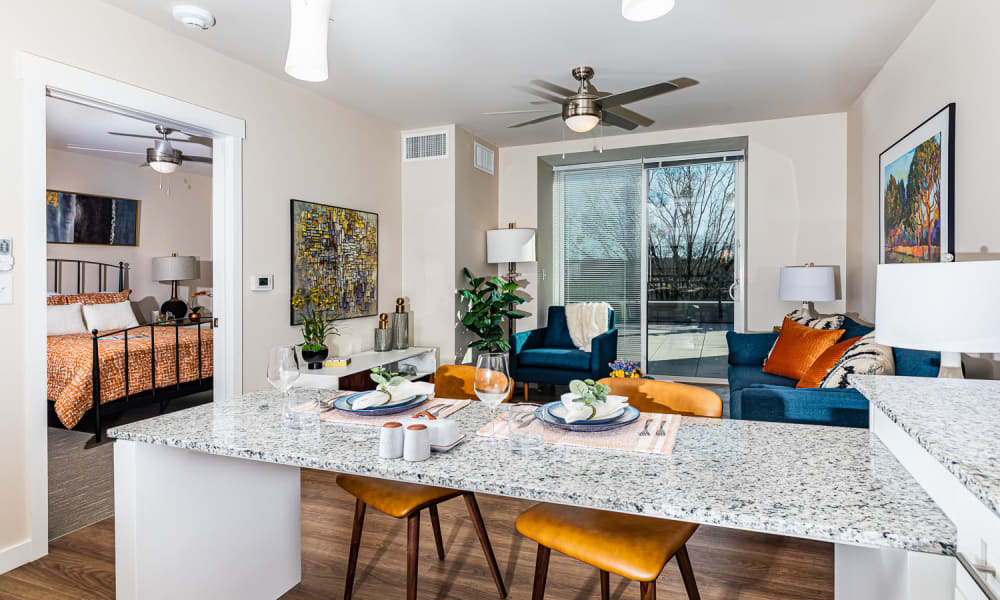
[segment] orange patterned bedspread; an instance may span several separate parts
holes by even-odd
[[[92,384],[93,343],[90,334],[71,334],[58,336],[49,336],[47,345],[48,367],[47,380],[49,400],[55,401],[55,410],[61,422],[68,428],[73,428],[93,405]],[[102,404],[125,397],[125,350],[124,333],[99,340],[100,379]],[[151,345],[150,326],[129,331],[128,347],[129,395],[151,390],[152,384],[150,369]],[[155,330],[156,388],[177,384],[177,373],[175,367],[175,332],[173,327],[161,326]],[[198,330],[194,328],[179,328],[179,373],[181,382],[197,381],[199,375],[198,364]],[[213,375],[213,330],[207,326],[201,329],[201,375],[204,379]]]

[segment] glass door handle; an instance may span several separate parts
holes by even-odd
[[[728,290],[728,294],[731,300],[735,301],[736,299],[735,294],[735,290],[738,285],[738,279],[731,284],[731,285]]]

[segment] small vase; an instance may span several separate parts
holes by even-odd
[[[392,330],[387,328],[374,329],[374,350],[377,352],[384,352],[392,349]]]
[[[328,347],[324,347],[319,350],[306,350],[304,347],[301,352],[303,360],[306,362],[309,370],[315,370],[323,368],[323,364],[329,353]]]

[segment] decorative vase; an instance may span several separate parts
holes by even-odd
[[[386,313],[380,313],[378,328],[374,330],[374,351],[379,352],[388,351],[392,349],[392,330],[389,329],[388,316]]]
[[[321,350],[306,350],[304,347],[301,352],[302,357],[309,370],[315,370],[323,368],[323,364],[328,356],[329,352],[328,348],[324,346]]]
[[[409,330],[408,323],[408,314],[404,309],[404,298],[397,298],[395,311],[392,316],[392,336],[393,340],[392,347],[400,350],[409,348],[408,334]]]

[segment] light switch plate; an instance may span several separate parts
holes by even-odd
[[[13,304],[13,274],[0,274],[0,304]]]

